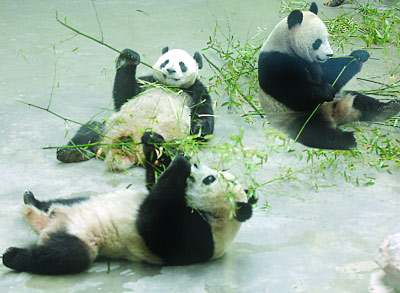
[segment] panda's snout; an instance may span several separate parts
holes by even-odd
[[[177,71],[171,68],[167,68],[167,70],[168,74],[172,74],[176,72]]]

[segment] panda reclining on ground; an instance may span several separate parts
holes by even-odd
[[[186,265],[211,260],[221,257],[233,240],[243,222],[251,217],[254,198],[247,200],[246,192],[230,173],[218,172],[202,165],[191,165],[185,157],[178,155],[161,175],[156,183],[146,182],[153,187],[149,193],[144,189],[135,190],[127,189],[99,196],[39,201],[28,190],[24,195],[23,217],[39,236],[39,243],[29,248],[9,247],[2,257],[4,265],[16,271],[53,275],[77,273],[85,271],[97,257],[117,258],[166,265]],[[156,158],[156,149],[153,142],[160,143],[159,135],[148,132],[142,137],[146,155],[146,171],[154,172],[153,164]],[[232,211],[232,201],[237,207]]]
[[[327,149],[348,149],[356,147],[356,142],[353,132],[344,132],[337,127],[353,121],[382,121],[396,115],[400,110],[400,100],[395,100],[385,103],[373,98],[354,91],[341,91],[342,87],[361,70],[363,63],[369,59],[369,53],[364,50],[355,50],[348,56],[337,58],[330,58],[333,52],[328,41],[328,32],[326,26],[317,15],[318,11],[317,5],[313,2],[309,11],[294,10],[285,18],[278,23],[269,36],[261,49],[258,62],[259,82],[259,97],[261,105],[272,126],[287,131],[292,138],[298,137],[298,142],[311,147]],[[319,107],[310,120],[306,122],[317,107]]]
[[[207,90],[199,79],[199,71],[202,67],[202,57],[197,51],[193,57],[185,51],[180,49],[169,50],[167,46],[153,66],[159,70],[154,70],[152,75],[136,78],[136,72],[137,66],[140,62],[140,56],[135,52],[129,49],[125,49],[118,59],[116,65],[116,73],[113,91],[114,105],[116,112],[111,115],[105,126],[101,122],[93,121],[82,126],[67,145],[68,146],[91,144],[101,141],[104,146],[102,150],[105,155],[105,161],[111,170],[122,171],[142,162],[143,154],[140,143],[140,138],[147,129],[160,134],[167,141],[185,138],[190,134],[197,134],[203,138],[207,135],[212,134],[214,129],[214,119],[211,98]],[[99,150],[99,143],[88,147],[68,148],[61,148],[57,150],[57,160],[68,163],[83,161],[93,157]]]

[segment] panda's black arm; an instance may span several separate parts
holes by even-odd
[[[191,134],[198,134],[201,130],[201,136],[212,134],[214,130],[214,115],[212,107],[212,103],[211,98],[205,86],[198,80],[187,90],[191,97],[192,101],[191,106]]]
[[[364,50],[356,50],[351,53],[351,55],[343,57],[337,57],[331,58],[322,64],[323,72],[323,77],[324,81],[332,85],[334,84],[335,89],[339,91],[345,85],[358,73],[361,71],[363,63],[368,60],[369,56],[368,52]],[[343,68],[345,70],[342,72]]]
[[[290,108],[297,111],[313,111],[317,105],[323,102],[332,100],[336,92],[334,88],[327,83],[323,83],[321,75],[322,73],[318,66],[302,59],[278,52],[262,52],[259,57],[258,67],[260,87],[267,93]]]
[[[136,72],[137,66],[140,62],[140,56],[135,52],[129,49],[124,49],[122,54],[118,58],[116,64],[116,74],[114,82],[113,92],[114,108],[118,111],[125,102],[142,91],[136,80]]]
[[[166,264],[171,265],[183,265],[206,261],[212,257],[214,250],[214,246],[213,237],[210,225],[206,219],[206,213],[195,210],[187,206],[186,199],[186,182],[190,176],[191,166],[187,159],[182,156],[177,156],[166,171],[162,174],[157,183],[140,207],[136,225],[139,233],[150,250],[163,259]]]

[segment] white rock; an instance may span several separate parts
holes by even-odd
[[[400,232],[389,236],[383,241],[379,248],[379,251],[375,258],[375,260],[380,267],[390,276],[395,279],[400,281]]]

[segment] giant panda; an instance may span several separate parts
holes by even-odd
[[[162,173],[149,192],[144,189],[126,189],[97,196],[39,201],[28,190],[24,195],[23,217],[39,236],[38,244],[25,248],[9,247],[3,255],[3,265],[17,271],[53,275],[78,273],[86,270],[97,257],[116,258],[165,265],[187,265],[215,259],[223,255],[233,240],[243,222],[251,217],[254,198],[247,199],[246,192],[231,173],[213,170],[206,166],[199,164],[191,165],[186,157],[177,155],[166,170]],[[156,149],[152,142],[158,142],[150,132],[145,132],[143,140],[145,144],[146,160],[154,163],[154,153]],[[151,168],[152,164],[147,164],[146,168]]]
[[[364,50],[353,51],[350,55],[331,59],[333,53],[328,40],[328,32],[326,26],[317,15],[318,11],[317,5],[313,1],[309,11],[294,10],[277,24],[261,48],[258,62],[259,84],[259,97],[260,103],[271,125],[288,132],[290,136],[306,146],[325,149],[341,149],[345,150],[357,147],[353,132],[343,132],[338,126],[355,121],[383,121],[397,114],[400,110],[400,100],[395,100],[385,103],[373,98],[354,91],[341,91],[342,87],[355,75],[360,71],[364,62],[368,60],[370,54]]]
[[[139,54],[126,48],[118,58],[116,64],[116,74],[114,83],[113,94],[114,105],[116,112],[111,115],[105,126],[101,122],[92,121],[81,127],[65,148],[58,148],[57,153],[57,159],[67,163],[87,160],[99,151],[99,142],[106,146],[101,149],[105,156],[105,160],[111,170],[123,171],[138,163],[142,163],[143,155],[140,138],[146,130],[151,130],[161,135],[167,141],[185,138],[190,134],[197,134],[200,139],[214,132],[214,119],[211,98],[206,88],[199,79],[199,71],[202,67],[202,57],[197,51],[193,57],[185,51],[180,49],[170,50],[166,47],[154,65],[153,75],[136,78],[136,70],[140,60]],[[73,147],[88,144],[86,147]]]

